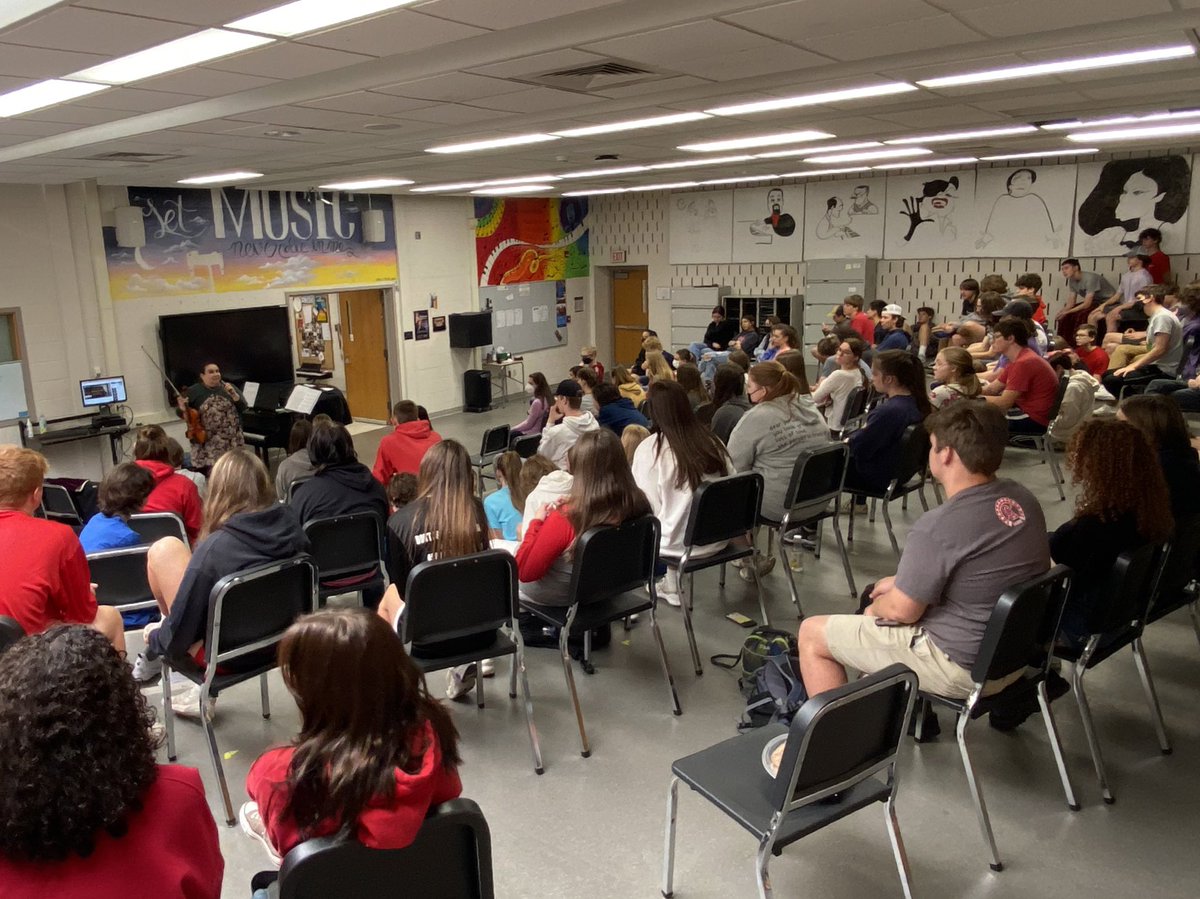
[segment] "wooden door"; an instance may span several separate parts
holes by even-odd
[[[341,292],[339,298],[341,345],[346,385],[346,399],[355,418],[366,418],[386,421],[390,414],[390,402],[383,291],[379,289]]]
[[[648,278],[646,269],[615,270],[612,274],[613,336],[614,359],[617,364],[632,365],[640,351],[643,331],[648,328]]]

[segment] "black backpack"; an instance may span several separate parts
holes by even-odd
[[[794,634],[767,627],[759,627],[751,631],[738,654],[721,654],[710,657],[713,664],[739,673],[739,689],[748,702],[737,725],[739,732],[773,723],[790,724],[793,716],[808,697],[799,672],[797,639]]]

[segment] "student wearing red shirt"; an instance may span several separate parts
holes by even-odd
[[[1082,361],[1092,375],[1097,378],[1101,378],[1107,372],[1110,360],[1108,353],[1101,348],[1095,345],[1097,330],[1095,326],[1090,324],[1085,324],[1078,327],[1075,334],[1075,348],[1072,355]]]
[[[1028,301],[1033,308],[1032,321],[1044,326],[1046,322],[1046,304],[1041,294],[1043,282],[1039,274],[1033,273],[1024,273],[1016,278],[1015,282],[1016,292],[1014,298],[1019,298]]]
[[[139,429],[134,443],[133,454],[136,463],[154,476],[156,484],[142,508],[143,512],[168,512],[178,515],[183,521],[189,542],[194,544],[202,527],[202,504],[195,482],[176,472],[170,461],[170,447],[166,432],[156,424]]]
[[[27,634],[39,633],[56,623],[88,624],[105,635],[118,651],[126,649],[121,615],[111,606],[98,607],[90,582],[90,575],[85,554],[74,532],[66,525],[33,517],[33,513],[41,504],[44,478],[50,467],[41,454],[27,448],[0,445],[0,549],[5,575],[0,591],[0,614],[15,618]]]
[[[1140,232],[1139,241],[1141,248],[1138,254],[1150,256],[1150,260],[1146,267],[1150,273],[1154,284],[1166,284],[1171,280],[1171,274],[1170,257],[1161,250],[1162,232],[1157,228],[1147,228]]]
[[[843,310],[849,321],[851,326],[860,338],[870,346],[874,346],[875,323],[872,318],[863,311],[864,299],[861,295],[854,294],[846,297],[843,303]]]
[[[155,764],[155,740],[149,732],[154,717],[122,658],[100,634],[81,626],[57,626],[42,634],[21,639],[0,658],[0,851],[0,896],[12,899],[51,897],[122,899],[130,895],[184,899],[220,898],[224,866],[215,825],[198,772],[194,768]]]
[[[1009,434],[1041,435],[1046,432],[1059,384],[1057,376],[1048,362],[1027,346],[1030,325],[1013,315],[1002,319],[993,329],[993,349],[1007,357],[1009,362],[996,378],[984,387],[986,401],[997,405],[1007,413]]]
[[[430,447],[441,441],[441,436],[433,431],[429,421],[419,417],[419,407],[411,400],[402,400],[394,406],[389,421],[394,427],[394,431],[382,438],[378,448],[373,474],[380,483],[386,486],[393,474],[401,473],[417,474],[423,457]]]
[[[351,836],[369,848],[398,849],[412,844],[430,807],[460,796],[458,734],[447,710],[428,695],[421,671],[407,655],[399,635],[379,616],[363,609],[331,608],[299,619],[285,634],[279,646],[279,661],[285,684],[296,699],[302,718],[299,736],[288,746],[268,750],[253,763],[247,778],[247,791],[253,801],[243,806],[239,815],[244,830],[261,841],[277,862],[300,842],[348,828]],[[352,685],[370,685],[369,689],[346,691]]]

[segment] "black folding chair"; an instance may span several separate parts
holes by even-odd
[[[846,486],[845,491],[881,501],[886,528],[895,555],[899,560],[901,553],[889,513],[889,502],[916,492],[925,511],[929,509],[924,487],[927,474],[930,443],[929,436],[922,423],[913,423],[905,429],[896,448],[892,475],[886,488],[880,490],[856,486]],[[847,540],[853,543],[855,514],[853,501],[850,510]],[[872,508],[869,520],[874,523],[874,509]]]
[[[1147,701],[1162,753],[1169,755],[1172,751],[1142,644],[1142,636],[1148,608],[1154,597],[1154,586],[1162,566],[1161,546],[1148,544],[1136,550],[1121,553],[1114,564],[1103,594],[1089,612],[1087,620],[1088,639],[1083,646],[1057,646],[1053,655],[1072,664],[1072,684],[1104,801],[1110,804],[1115,801],[1109,785],[1098,738],[1084,685],[1085,673],[1130,645]]]
[[[801,453],[796,460],[784,500],[785,514],[779,522],[762,517],[762,522],[778,529],[779,546],[793,601],[801,618],[803,613],[791,568],[786,559],[786,537],[802,528],[817,527],[814,555],[819,559],[821,550],[821,523],[828,518],[831,522],[836,538],[851,596],[858,596],[839,519],[844,481],[849,458],[849,446],[843,442],[832,442],[826,446]],[[794,552],[801,552],[800,547],[794,547]]]
[[[303,842],[288,853],[278,874],[280,899],[374,899],[410,892],[425,899],[494,899],[490,829],[477,803],[460,797],[430,809],[413,843],[402,849],[373,849],[343,837],[322,837]],[[273,871],[266,877],[254,879],[253,888],[264,888],[272,879]]]
[[[510,448],[521,456],[522,459],[527,459],[536,454],[540,445],[541,439],[541,433],[535,433],[526,435],[517,435],[512,438]]]
[[[789,728],[778,723],[732,738],[673,763],[669,788],[662,890],[663,897],[672,897],[678,785],[681,780],[756,837],[759,845],[756,860],[757,893],[763,899],[773,896],[768,868],[771,855],[780,855],[784,847],[876,802],[885,803],[885,821],[905,897],[911,899],[911,876],[895,810],[898,750],[912,713],[917,685],[916,674],[897,663],[872,675],[812,697],[798,710]],[[772,777],[765,766],[783,737],[786,741],[777,773]]]
[[[319,573],[319,606],[323,607],[331,596],[347,593],[358,593],[364,600],[368,593],[379,597],[387,585],[383,523],[374,512],[361,512],[354,514],[330,518],[314,519],[304,524],[304,531],[310,542],[311,554]]]
[[[669,691],[673,715],[682,715],[678,694],[656,618],[655,568],[660,538],[660,524],[654,516],[646,515],[617,526],[604,526],[589,529],[577,541],[569,591],[570,605],[561,607],[552,607],[521,600],[521,607],[559,630],[559,647],[566,680],[574,708],[580,733],[583,757],[589,757],[591,751],[572,671],[568,643],[571,632],[583,633],[586,651],[591,630],[645,611],[649,612],[651,629],[658,649]]]
[[[505,424],[487,429],[484,433],[481,443],[480,453],[470,457],[470,464],[478,473],[479,494],[483,494],[485,477],[491,477],[494,481],[494,472],[490,476],[485,474],[485,469],[494,465],[496,459],[508,449],[511,430],[509,425]]]
[[[96,600],[101,605],[114,606],[119,612],[131,612],[159,608],[148,582],[147,561],[149,545],[142,545],[95,552],[86,555],[91,578],[96,585]]]
[[[140,536],[143,542],[149,544],[164,537],[178,537],[185,545],[189,542],[184,523],[178,515],[168,512],[154,512],[152,513],[138,513],[130,516],[128,524],[130,528]]]
[[[969,722],[995,710],[1008,708],[1036,696],[1069,808],[1076,812],[1079,806],[1064,758],[1056,724],[1046,692],[1046,681],[1052,658],[1051,652],[1065,605],[1070,569],[1060,564],[1038,577],[1005,591],[991,613],[971,674],[974,688],[967,699],[950,698],[922,691],[922,700],[951,708],[957,715],[956,737],[981,830],[992,855],[991,868],[997,872],[1003,868],[984,800],[981,786],[964,739]],[[1023,676],[993,695],[983,696],[985,683],[1011,676],[1015,671],[1023,671]],[[923,715],[918,713],[916,736],[921,741]]]
[[[250,679],[259,677],[263,718],[270,718],[267,672],[277,667],[276,648],[284,633],[298,617],[317,609],[317,568],[309,556],[304,555],[259,566],[224,577],[214,585],[210,597],[205,642],[205,668],[201,668],[191,656],[164,657],[161,681],[168,759],[174,763],[176,754],[170,671],[173,667],[200,688],[200,719],[222,795],[227,824],[233,826],[235,818],[220,753],[210,719],[212,701],[223,690]]]
[[[1185,607],[1189,609],[1193,628],[1200,642],[1200,602],[1194,589],[1190,586],[1196,578],[1198,557],[1200,557],[1200,515],[1195,515],[1176,522],[1175,532],[1165,558],[1158,586],[1146,620],[1146,624],[1152,624]]]
[[[1061,502],[1066,500],[1064,489],[1065,478],[1060,467],[1054,447],[1053,427],[1061,408],[1069,382],[1069,376],[1060,376],[1057,392],[1049,414],[1050,425],[1045,433],[1038,435],[1014,435],[1009,442],[1020,447],[1026,440],[1037,450],[1042,453],[1044,463],[1048,464]]]
[[[702,667],[695,639],[691,617],[694,595],[694,572],[718,565],[722,567],[721,587],[724,587],[724,567],[725,563],[754,556],[753,532],[759,520],[764,484],[761,474],[749,472],[729,476],[704,483],[694,492],[684,539],[684,552],[680,557],[659,554],[661,561],[678,571],[680,579],[688,575],[687,594],[681,603],[686,631],[696,674],[702,674]],[[756,566],[751,566],[763,623],[770,624],[761,583]],[[727,544],[721,549],[711,554],[695,555],[698,548],[721,543]]]
[[[872,388],[868,386],[859,386],[852,389],[848,397],[844,408],[843,417],[840,427],[833,429],[840,435],[861,426],[862,419],[865,414],[868,397]]]
[[[74,502],[68,489],[60,484],[43,483],[42,505],[45,517],[49,520],[65,524],[78,530],[83,524],[79,511]]]
[[[405,606],[401,621],[400,635],[414,661],[427,673],[507,655],[512,655],[509,696],[515,700],[518,670],[521,676],[527,724],[536,773],[541,775],[544,770],[525,665],[524,648],[518,623],[519,605],[516,562],[512,555],[501,550],[490,550],[466,556],[422,562],[410,571],[404,591]],[[436,652],[439,643],[473,637],[479,641],[474,649],[448,654]],[[484,677],[476,676],[475,687],[478,708],[484,708]]]
[[[25,635],[25,633],[20,623],[10,616],[0,616],[0,656],[9,648]]]

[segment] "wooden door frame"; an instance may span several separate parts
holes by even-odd
[[[645,328],[649,328],[651,298],[649,294],[650,288],[649,265],[621,264],[608,266],[598,266],[599,270],[603,272],[607,281],[610,315],[607,323],[610,343],[615,358],[616,346],[615,305],[613,284],[616,272],[644,272],[646,276],[645,291],[646,289],[645,304],[646,323]]]

